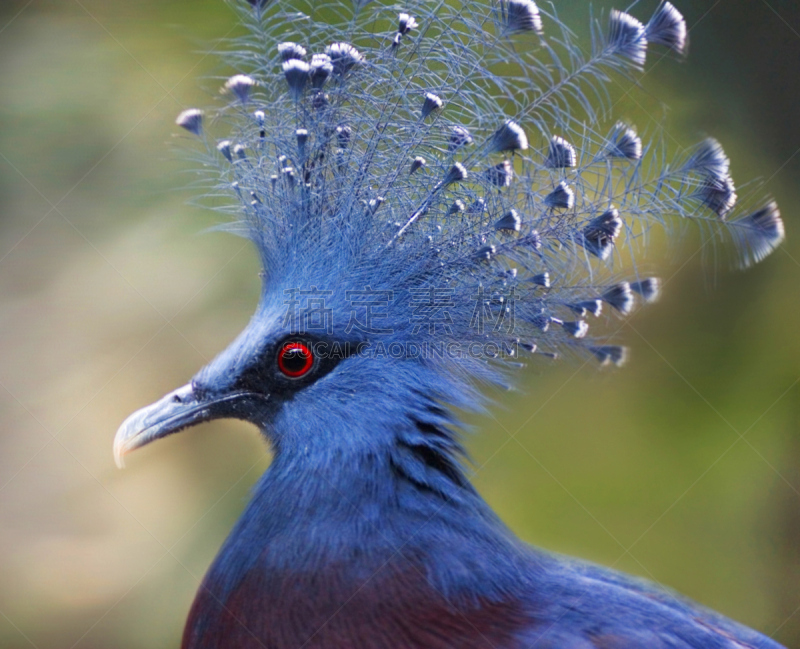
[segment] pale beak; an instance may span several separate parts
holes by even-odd
[[[247,398],[256,396],[248,392],[237,392],[213,399],[205,399],[195,395],[191,384],[187,384],[168,394],[158,401],[133,413],[122,423],[115,436],[113,449],[115,461],[118,467],[122,468],[124,464],[123,458],[126,454],[151,442],[182,430],[193,425],[223,417],[237,417],[237,410]]]

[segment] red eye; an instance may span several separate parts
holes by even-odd
[[[308,346],[301,342],[286,342],[280,349],[277,360],[279,368],[284,375],[291,378],[298,378],[306,374],[311,368],[313,364],[313,355],[311,350]]]

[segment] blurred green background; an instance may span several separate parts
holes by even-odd
[[[255,306],[259,285],[255,255],[244,242],[223,234],[198,235],[218,217],[187,205],[190,167],[173,148],[175,115],[186,106],[208,104],[217,84],[207,76],[231,73],[208,51],[215,39],[237,32],[233,13],[221,0],[4,0],[0,8],[0,539],[0,647],[176,647],[197,584],[247,499],[248,489],[270,461],[256,430],[233,421],[207,425],[141,450],[123,472],[114,468],[110,442],[126,414],[184,382],[238,333]],[[766,262],[744,274],[702,263],[698,239],[691,236],[657,268],[668,281],[661,303],[633,315],[623,332],[634,353],[627,369],[616,373],[571,363],[526,369],[519,393],[499,394],[495,416],[477,420],[481,432],[469,439],[479,490],[524,540],[657,580],[773,636],[790,647],[800,647],[800,245],[797,204],[800,191],[800,6],[789,0],[696,0],[679,2],[692,29],[688,61],[652,59],[639,97],[662,99],[670,108],[661,121],[671,137],[685,146],[711,133],[723,141],[737,182],[760,176],[782,207],[789,241]],[[561,0],[558,13],[573,26],[587,24],[589,3]],[[618,108],[643,130],[653,129],[650,115],[628,100]],[[633,12],[648,17],[655,3],[642,1]],[[594,14],[611,4],[594,2]]]

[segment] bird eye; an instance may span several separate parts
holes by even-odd
[[[293,378],[298,378],[304,376],[311,368],[313,364],[313,354],[311,350],[308,346],[301,342],[294,341],[283,344],[279,351],[277,358],[278,366],[282,373],[288,377]]]

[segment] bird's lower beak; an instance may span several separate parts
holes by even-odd
[[[194,392],[191,384],[187,384],[168,394],[158,401],[135,412],[126,419],[117,431],[114,441],[114,455],[116,464],[120,468],[124,466],[124,455],[153,441],[182,430],[196,424],[224,417],[236,416],[237,405],[247,398],[248,393],[236,393],[215,399],[204,399],[197,396]]]

